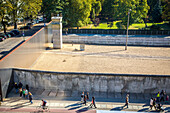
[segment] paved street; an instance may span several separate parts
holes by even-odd
[[[133,96],[130,96],[130,101],[129,108],[123,107],[124,105],[124,95],[123,95],[120,97],[115,98],[111,97],[100,96],[96,96],[96,103],[97,109],[88,107],[90,105],[91,101],[91,96],[90,94],[90,99],[87,103],[87,105],[82,104],[80,101],[80,96],[78,96],[78,95],[74,97],[72,96],[68,97],[60,95],[55,96],[49,93],[51,93],[51,92],[44,91],[44,93],[39,90],[32,89],[33,97],[33,104],[30,104],[29,100],[28,99],[20,98],[19,95],[14,93],[14,89],[8,96],[8,98],[5,98],[4,102],[1,103],[0,110],[2,112],[38,112],[38,109],[35,108],[41,105],[41,99],[43,99],[47,101],[47,105],[49,109],[50,112],[63,113],[77,113],[81,112],[88,113],[112,113],[114,111],[120,111],[147,112],[155,112],[154,107],[153,110],[149,110],[149,100],[141,102],[142,99],[146,100],[145,99],[141,97],[141,99],[137,98],[133,101],[134,100]],[[164,104],[163,107],[164,107],[166,112],[170,112],[170,105],[168,104]],[[99,111],[101,110],[107,110],[105,111]],[[45,95],[45,93],[46,92],[48,95]],[[124,113],[126,112],[122,112],[120,113]]]

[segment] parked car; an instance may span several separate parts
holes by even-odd
[[[7,33],[6,34],[8,38],[12,37],[11,34]]]
[[[10,33],[11,37],[12,37],[16,36],[16,34],[12,32],[8,32],[9,35]]]
[[[29,26],[31,29],[33,27],[33,23],[26,23],[28,24],[25,26]]]
[[[20,27],[20,30],[27,29],[31,29],[30,26],[24,26]]]
[[[3,41],[5,39],[2,37],[0,37],[0,41]]]
[[[6,34],[2,33],[0,33],[0,37],[4,37],[2,38],[7,39],[8,38]]]
[[[20,33],[19,30],[15,29],[11,30],[13,31],[9,31],[12,32],[17,35],[21,34]]]

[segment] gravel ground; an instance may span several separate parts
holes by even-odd
[[[114,46],[92,45],[85,45],[85,51],[80,51],[80,45],[75,43],[72,47],[72,44],[64,44],[62,49],[48,50],[41,54],[41,55],[36,61],[30,68],[32,69],[41,70],[53,71],[66,72],[80,72],[101,73],[109,73],[130,74],[147,74],[166,75],[170,75],[170,48],[160,47],[141,47],[129,46],[127,51],[124,50],[124,46]]]

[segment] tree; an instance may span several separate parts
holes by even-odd
[[[129,25],[133,24],[131,23],[140,22],[144,22],[143,19],[144,18],[146,18],[148,12],[149,6],[147,4],[147,0],[127,0],[129,1],[125,0],[115,0],[114,3],[113,7],[115,12],[114,15],[114,17],[116,17],[122,20],[122,23],[125,27],[127,24],[128,17],[127,15],[130,8],[131,10],[130,14],[130,18]]]
[[[101,14],[102,16],[103,17],[109,20],[114,18],[115,19],[117,18],[115,17],[114,16],[115,12],[114,7],[115,2],[114,1],[116,0],[106,0],[103,2]]]
[[[84,25],[87,25],[88,24],[90,20],[89,18],[92,7],[92,1],[90,0],[69,0],[67,5],[64,7],[63,12],[63,17],[65,18],[63,18],[67,23],[70,27],[76,27],[78,28]]]
[[[170,6],[170,2],[167,0],[163,0],[162,3],[163,1],[162,8],[163,9],[162,16],[163,20],[168,21],[169,21],[169,25],[170,23],[170,13],[168,5],[169,6]]]
[[[4,32],[6,35],[6,26],[8,23],[9,19],[7,14],[7,10],[6,3],[4,1],[0,1],[0,22],[3,26]]]
[[[21,14],[22,18],[28,18],[32,20],[30,21],[32,21],[34,17],[35,19],[40,11],[42,3],[42,0],[28,0],[30,1],[25,1],[23,6],[21,8],[20,12],[22,15]]]
[[[161,1],[159,0],[157,0],[157,2],[154,7],[153,9],[152,18],[153,22],[156,23],[162,22],[162,14]]]
[[[24,4],[25,0],[6,0],[6,5],[7,3],[8,10],[10,13],[10,15],[14,24],[14,29],[17,29],[17,21],[20,16],[20,13],[19,13],[21,9],[21,8]]]
[[[39,11],[41,5],[41,1],[43,0],[28,0],[30,1],[26,0],[5,0],[6,2],[9,13],[9,16],[11,16],[11,18],[14,24],[14,29],[17,29],[17,24],[18,18],[26,16],[26,15],[30,17],[33,17],[33,15],[37,15]]]
[[[61,13],[65,3],[67,3],[67,0],[42,0],[41,12],[43,15],[45,19],[46,16],[48,22],[49,21],[51,20],[51,15],[52,13],[55,14]]]

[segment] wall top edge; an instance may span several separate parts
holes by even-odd
[[[53,73],[58,74],[68,74],[81,75],[79,74],[88,75],[96,75],[111,76],[122,76],[137,77],[170,77],[170,75],[158,75],[144,74],[126,74],[112,73],[99,73],[85,72],[59,72],[51,71],[37,70],[25,69],[17,68],[13,68],[13,71],[17,70],[18,71],[22,71],[33,72],[48,73],[55,74]]]

